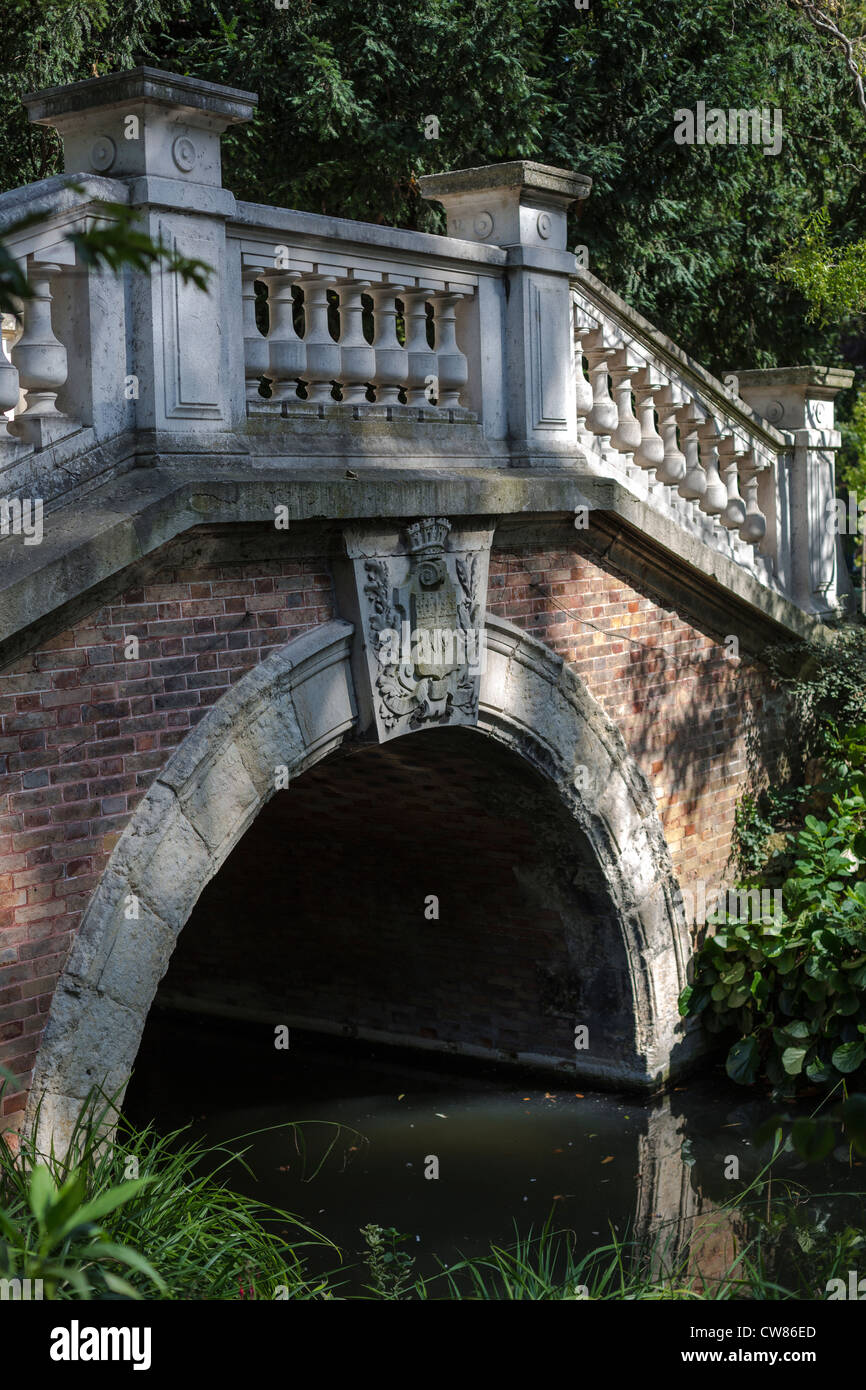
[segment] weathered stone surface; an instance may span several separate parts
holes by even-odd
[[[180,804],[186,817],[212,852],[216,851],[226,841],[232,838],[238,825],[243,822],[251,808],[259,802],[259,792],[249,776],[236,744],[232,742],[221,748],[219,758],[186,785],[179,795]]]
[[[353,726],[355,718],[351,681],[347,663],[328,660],[324,665],[298,673],[302,678],[294,677],[292,689],[292,703],[304,741],[307,756],[333,741]]]
[[[183,813],[178,803],[174,802],[168,809],[160,834],[153,833],[142,847],[140,858],[131,868],[129,880],[131,890],[143,899],[168,924],[178,929],[183,925],[204,884],[211,875],[212,858],[206,844]]]

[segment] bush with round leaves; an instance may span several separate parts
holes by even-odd
[[[786,1095],[807,1084],[831,1085],[866,1074],[866,725],[861,725],[836,738],[825,761],[825,779],[815,788],[802,790],[822,807],[820,814],[804,814],[801,826],[782,835],[769,834],[770,849],[757,880],[744,885],[737,905],[765,888],[781,888],[781,910],[770,920],[752,914],[727,915],[716,932],[707,938],[696,957],[693,983],[680,995],[680,1013],[701,1017],[709,1031],[737,1035],[727,1055],[727,1073],[736,1082],[749,1085],[763,1076]]]

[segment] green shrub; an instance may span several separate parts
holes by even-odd
[[[780,888],[782,911],[774,921],[727,914],[718,931],[706,940],[697,955],[693,982],[680,997],[681,1013],[702,1016],[711,1033],[735,1030],[740,1036],[727,1053],[727,1071],[733,1080],[748,1085],[763,1075],[784,1092],[792,1092],[800,1081],[827,1085],[862,1072],[866,1058],[866,725],[859,725],[840,736],[830,725],[823,725],[823,776],[814,787],[794,789],[769,801],[769,812],[753,801],[742,807],[738,822],[740,863],[758,872],[742,886],[747,889]],[[798,804],[820,808],[819,815],[806,810],[800,828],[777,835],[779,819]]]

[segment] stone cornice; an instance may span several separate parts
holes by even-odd
[[[97,110],[105,110],[144,101],[195,112],[219,119],[227,125],[250,120],[259,101],[256,94],[245,90],[232,88],[187,75],[172,73],[143,65],[127,71],[99,77],[71,85],[58,86],[26,94],[22,99],[32,123],[55,125],[66,118]]]
[[[827,630],[788,600],[770,590],[723,555],[711,550],[613,481],[585,475],[480,468],[436,476],[394,468],[347,479],[344,470],[318,466],[310,473],[225,469],[218,474],[188,470],[136,469],[91,492],[84,509],[46,514],[44,541],[37,547],[25,547],[15,535],[0,541],[0,665],[5,665],[102,602],[104,594],[129,586],[142,562],[150,563],[158,550],[200,527],[272,524],[277,504],[287,506],[292,527],[328,519],[332,530],[359,518],[439,515],[499,521],[495,546],[532,528],[559,544],[572,535],[575,506],[590,507],[590,528],[579,533],[581,545],[690,612],[696,622],[726,633],[733,626],[756,651],[767,641],[817,635]]]

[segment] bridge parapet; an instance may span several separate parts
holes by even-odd
[[[701,548],[704,572],[715,577],[720,554],[768,591],[819,617],[833,613],[843,587],[827,502],[834,496],[832,398],[852,374],[815,368],[714,378],[578,263],[566,248],[567,208],[590,193],[588,178],[525,160],[422,177],[421,193],[446,207],[448,235],[438,236],[238,201],[221,185],[220,136],[228,126],[252,118],[257,98],[250,93],[148,68],[26,97],[30,119],[60,130],[69,174],[0,196],[0,231],[34,288],[10,360],[0,359],[0,408],[8,413],[0,450],[1,488],[42,496],[56,507],[131,467],[262,468],[405,467],[460,475],[480,468],[612,479],[632,501],[663,517],[671,550],[680,557]],[[83,258],[75,235],[130,208],[153,240],[213,268],[207,289],[166,269],[117,275]],[[527,511],[526,498],[516,488],[512,510]]]
[[[793,599],[803,610],[823,617],[835,611],[850,585],[840,565],[832,509],[835,487],[833,456],[842,439],[834,424],[833,397],[854,379],[850,371],[818,367],[732,372],[722,382],[703,369],[588,271],[579,269],[572,281],[575,380],[579,437],[590,472],[617,477],[625,487],[767,585]]]

